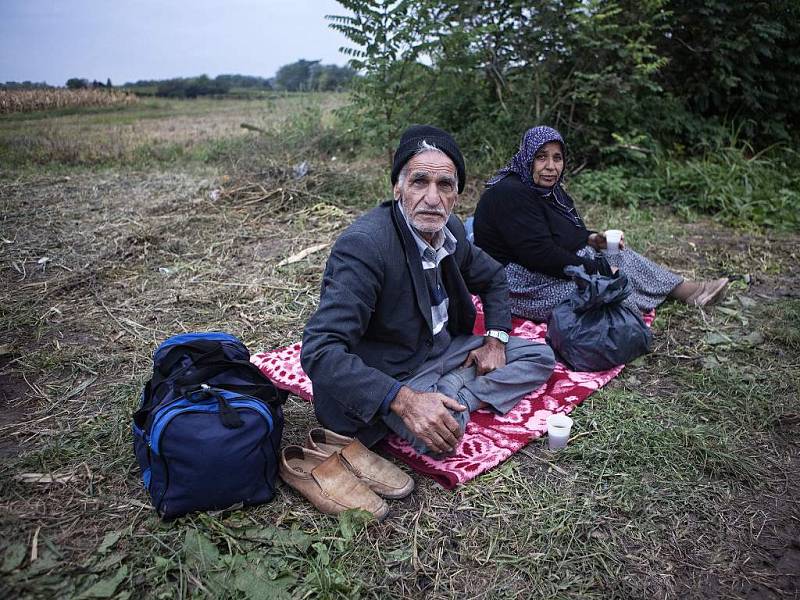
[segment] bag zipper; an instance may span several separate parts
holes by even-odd
[[[159,411],[156,415],[150,430],[151,434],[148,444],[153,453],[160,454],[159,449],[160,438],[165,428],[177,415],[190,412],[219,414],[218,402],[214,398],[210,398],[208,402],[196,403],[184,398]],[[213,388],[224,397],[233,408],[248,408],[254,410],[263,416],[267,423],[270,433],[273,427],[273,422],[271,414],[261,401],[250,396]]]

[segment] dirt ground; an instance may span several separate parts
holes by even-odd
[[[307,247],[331,242],[356,215],[381,198],[370,197],[377,184],[337,170],[337,185],[357,187],[365,197],[353,202],[335,202],[339,189],[290,182],[284,173],[262,173],[259,182],[270,194],[233,193],[237,176],[225,167],[192,164],[160,169],[113,168],[76,169],[68,174],[0,174],[2,336],[0,351],[0,524],[8,553],[12,542],[24,545],[26,560],[5,565],[0,590],[26,597],[70,596],[122,564],[138,565],[163,583],[146,583],[128,576],[128,590],[144,585],[144,596],[161,597],[180,582],[183,597],[205,589],[182,568],[152,562],[159,547],[180,548],[178,536],[187,526],[217,533],[230,524],[224,515],[162,527],[151,514],[130,451],[129,416],[150,367],[150,352],[168,335],[183,331],[219,329],[237,333],[254,352],[295,342],[314,307],[327,248],[293,265],[279,266],[281,260]],[[699,277],[723,273],[739,276],[725,312],[698,313],[671,306],[659,312],[654,355],[632,366],[583,410],[586,421],[602,423],[614,402],[634,394],[645,408],[707,401],[712,374],[703,366],[711,355],[730,371],[753,372],[738,383],[759,407],[769,405],[767,389],[775,390],[774,411],[754,407],[752,416],[730,415],[715,435],[752,436],[765,462],[752,472],[774,474],[761,482],[736,470],[735,444],[719,440],[721,473],[688,479],[685,471],[655,471],[628,499],[627,482],[597,500],[599,516],[583,533],[546,520],[592,477],[580,450],[559,462],[535,444],[496,471],[451,494],[420,476],[414,496],[393,506],[393,518],[345,543],[335,523],[322,519],[284,487],[274,503],[250,513],[250,520],[299,527],[326,545],[332,557],[323,571],[341,576],[292,593],[306,597],[526,597],[557,588],[547,573],[570,573],[576,580],[559,591],[566,597],[800,598],[800,474],[798,470],[798,315],[790,317],[800,296],[799,235],[735,231],[708,220],[684,224],[661,208],[618,216],[640,250],[684,274]],[[309,405],[293,397],[287,404],[286,441],[298,440],[315,420]],[[587,545],[577,556],[515,538],[526,527]],[[764,331],[768,342],[753,346],[717,344],[709,335],[741,336],[752,330]],[[119,563],[90,562],[111,557],[96,548],[110,531],[123,531]],[[542,506],[510,499],[521,483],[536,485]],[[48,543],[58,550],[49,569],[33,570],[32,547],[47,553]],[[696,486],[684,504],[657,504],[685,484]],[[606,223],[617,208],[588,207],[590,220]],[[323,177],[339,168],[325,156],[311,165]],[[302,561],[307,584],[322,560],[320,554]],[[614,469],[636,473],[636,464],[623,457]],[[468,193],[459,211],[468,215],[477,197]],[[25,481],[25,473],[48,474],[49,480]],[[621,526],[609,534],[601,525],[605,518]],[[501,549],[498,559],[488,560],[494,544]],[[751,455],[742,450],[742,464],[751,465]],[[561,478],[547,498],[552,478]]]

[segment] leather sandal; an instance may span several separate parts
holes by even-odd
[[[339,453],[329,455],[310,449],[295,445],[282,448],[279,472],[283,481],[296,490],[312,503],[321,512],[335,515],[349,509],[363,509],[373,514],[378,520],[382,520],[388,513],[388,505],[353,474],[341,460]]]
[[[710,281],[684,281],[673,289],[669,295],[690,305],[700,307],[715,303],[721,300],[724,296],[727,286],[730,280],[727,276],[719,279]]]
[[[338,434],[323,428],[314,428],[309,431],[306,442],[306,446],[327,456],[339,453],[344,464],[355,476],[373,491],[383,497],[393,499],[398,499],[408,496],[413,490],[415,485],[413,479],[394,464],[366,448],[359,440]]]
[[[729,282],[727,276],[719,279],[711,281],[706,281],[702,282],[702,292],[692,299],[695,306],[704,306],[716,303],[723,299]]]

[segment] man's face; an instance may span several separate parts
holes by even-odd
[[[458,197],[456,168],[452,160],[446,154],[430,151],[413,156],[406,165],[408,173],[402,183],[398,182],[394,187],[395,198],[401,198],[403,210],[411,224],[426,238],[432,238],[433,234],[444,228]]]

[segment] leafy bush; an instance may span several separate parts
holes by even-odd
[[[800,178],[797,173],[798,155],[788,150],[767,152],[749,157],[740,149],[730,147],[714,152],[708,152],[703,157],[682,162],[666,161],[660,166],[655,195],[660,202],[675,203],[701,212],[715,214],[724,222],[742,225],[751,223],[761,226],[785,228],[796,228],[800,223],[797,212],[800,201]]]
[[[594,167],[620,164],[626,171],[611,171],[596,182],[582,181],[585,193],[597,198],[610,194],[616,202],[633,205],[641,194],[679,196],[704,183],[696,209],[734,214],[739,211],[765,225],[777,219],[772,207],[794,201],[793,182],[775,188],[767,181],[752,191],[740,179],[760,178],[760,164],[739,149],[712,156],[733,128],[747,136],[748,143],[760,151],[777,140],[786,143],[797,134],[800,117],[797,76],[800,3],[784,0],[769,3],[691,2],[687,0],[644,0],[635,4],[621,0],[488,0],[470,3],[453,0],[337,0],[350,14],[326,17],[354,46],[343,50],[363,75],[354,87],[353,106],[341,114],[352,143],[368,144],[390,156],[401,131],[411,123],[429,122],[453,132],[469,159],[472,171],[493,171],[510,157],[525,129],[538,124],[553,125],[567,138],[573,160]],[[637,177],[646,167],[669,183],[654,188]],[[689,163],[671,168],[655,159],[665,153]],[[725,169],[732,169],[729,182],[723,186]],[[694,159],[697,152],[708,152],[708,158]]]
[[[569,187],[569,191],[586,202],[634,207],[638,205],[641,198],[639,186],[640,182],[627,170],[620,166],[613,166],[605,169],[586,172],[576,177],[574,181]]]
[[[796,25],[800,17],[800,4],[795,0],[773,0],[769,2],[731,2],[727,0],[668,0],[666,7],[671,13],[668,30],[656,41],[658,53],[670,59],[657,75],[659,84],[679,98],[691,113],[704,117],[734,118],[744,127],[744,131],[750,139],[764,145],[775,139],[789,140],[791,131],[800,127],[800,105],[794,100],[800,96],[800,79],[797,74],[800,63],[800,29]]]

